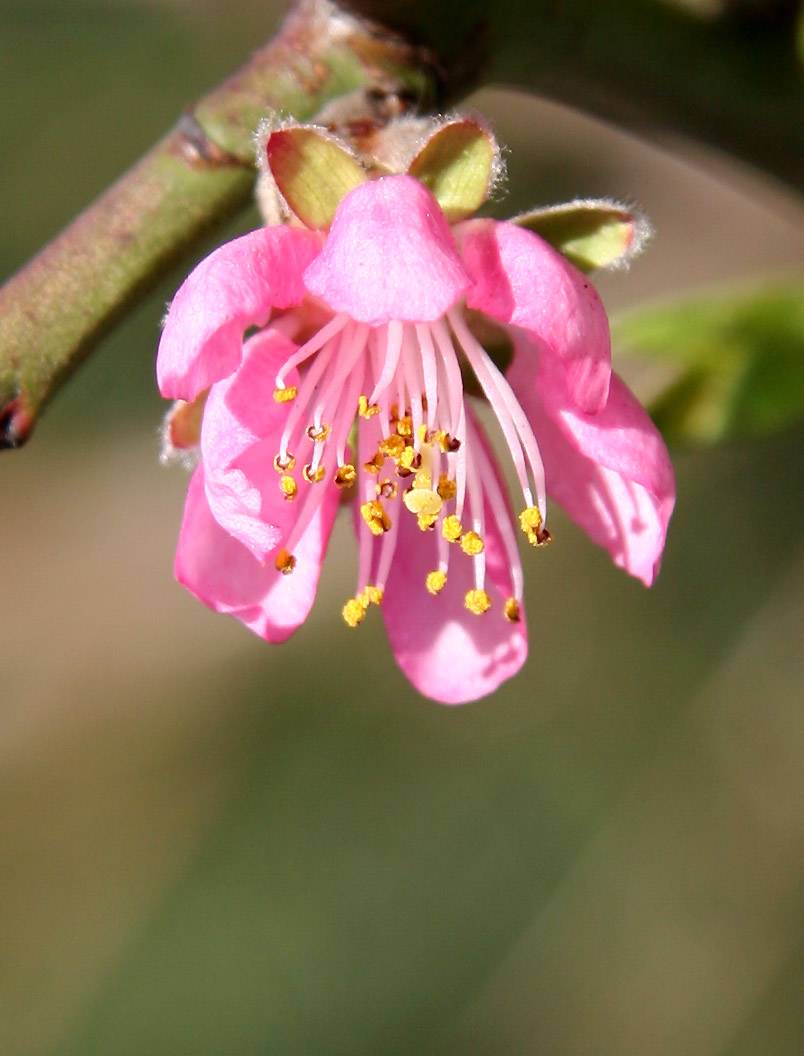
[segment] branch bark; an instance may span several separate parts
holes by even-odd
[[[258,52],[232,78],[198,102],[150,152],[0,289],[0,447],[15,447],[24,443],[44,405],[105,331],[143,295],[173,263],[209,230],[248,202],[254,185],[253,131],[270,109],[308,120],[333,100],[350,98],[349,115],[380,122],[412,101],[432,94],[434,81],[421,55],[390,33],[379,34],[360,19],[342,13],[326,0],[305,0],[296,6],[273,41]]]
[[[271,108],[308,120],[333,100],[349,97],[349,116],[381,121],[419,99],[455,98],[484,80],[510,84],[556,97],[654,138],[680,133],[708,141],[798,186],[801,182],[804,139],[800,69],[795,54],[792,0],[729,0],[720,17],[704,21],[663,0],[507,0],[490,6],[486,0],[439,0],[438,4],[403,0],[342,0],[353,14],[348,16],[327,0],[301,0],[273,42],[261,50],[234,77],[200,101],[176,128],[0,291],[0,448],[23,444],[46,401],[98,339],[207,230],[232,214],[249,199],[254,177],[251,136],[260,118]]]

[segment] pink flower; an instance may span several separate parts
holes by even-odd
[[[650,586],[658,570],[674,499],[674,477],[663,440],[629,390],[611,371],[609,331],[603,307],[590,282],[544,240],[517,225],[475,218],[450,228],[430,191],[409,175],[394,175],[361,184],[342,200],[328,234],[284,226],[257,230],[223,246],[201,263],[180,288],[169,311],[159,351],[158,378],[163,396],[192,401],[209,388],[200,437],[201,459],[190,484],[175,564],[177,579],[211,608],[234,616],[269,642],[283,641],[304,621],[313,604],[319,573],[342,490],[357,490],[358,589],[342,610],[346,624],[357,626],[373,603],[379,604],[397,662],[418,691],[441,702],[458,703],[484,696],[518,671],[527,655],[522,568],[515,539],[517,522],[533,546],[545,543],[548,492],[618,565]],[[464,390],[462,371],[468,364],[499,423],[518,481],[521,513],[513,517],[494,455]],[[479,323],[509,337],[515,356],[506,377],[475,335]],[[359,422],[357,452],[349,448],[355,418]]]

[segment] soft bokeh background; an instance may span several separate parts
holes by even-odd
[[[802,603],[804,599],[801,428],[760,442],[678,454],[679,503],[661,580],[651,593],[627,579],[559,517],[551,550],[527,556],[532,648],[525,672],[490,700],[459,710],[444,709],[418,698],[394,667],[377,618],[353,634],[337,615],[355,574],[349,525],[337,531],[314,616],[288,646],[273,650],[195,602],[171,581],[172,552],[185,486],[182,471],[160,469],[156,457],[161,405],[152,383],[153,354],[162,307],[181,277],[179,271],[107,343],[52,408],[28,449],[1,457],[2,507],[0,558],[0,1051],[5,1056],[250,1056],[254,1054],[558,1054],[572,1056],[799,1056],[804,1049],[804,898],[802,894]],[[280,5],[245,1],[0,0],[0,130],[3,201],[0,272],[9,273],[147,146],[197,94],[221,78],[271,31]],[[500,211],[577,195],[605,194],[640,202],[657,223],[657,241],[632,272],[600,282],[611,310],[785,270],[804,261],[803,213],[787,192],[698,149],[663,154],[558,107],[497,91],[476,98],[510,148],[511,190]]]

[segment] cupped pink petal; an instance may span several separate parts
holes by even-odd
[[[508,376],[535,433],[544,462],[548,495],[556,500],[593,541],[608,550],[615,563],[650,587],[658,574],[668,526],[675,502],[675,479],[666,444],[642,407],[617,375],[612,375],[609,401],[597,415],[585,414],[574,405],[560,370],[542,359],[537,378],[532,377],[532,358],[519,348]]]
[[[474,588],[473,561],[456,546],[452,546],[446,587],[435,597],[425,589],[426,574],[438,567],[436,532],[422,533],[413,516],[402,510],[397,549],[381,607],[392,651],[402,671],[420,693],[444,704],[461,704],[487,696],[519,671],[528,655],[524,608],[519,622],[509,622],[502,613],[505,601],[514,593],[510,570],[495,511],[486,503],[485,551],[487,564],[486,588],[492,600],[492,609],[480,616],[465,610],[465,593]]]
[[[279,478],[272,465],[291,404],[278,404],[273,398],[277,373],[297,346],[283,335],[268,329],[246,342],[242,364],[230,377],[212,386],[206,404],[201,433],[201,452],[205,470],[205,488],[211,512],[223,529],[249,549],[256,559],[263,560],[289,532],[300,510],[300,500],[287,502],[279,488]],[[294,385],[298,379],[294,370],[286,378],[286,384]],[[322,483],[319,487],[333,489],[334,485]]]
[[[609,326],[603,305],[591,282],[550,245],[534,233],[513,224],[481,219],[458,224],[455,233],[472,284],[466,296],[467,305],[498,321],[524,329],[538,346],[559,358],[564,363],[570,392],[575,403],[585,411],[595,412],[606,404],[611,372],[611,350]]]
[[[356,321],[377,325],[391,321],[432,322],[442,317],[460,298],[470,283],[461,263],[447,221],[430,191],[409,175],[393,175],[364,183],[350,192],[339,205],[323,251],[304,272],[307,290],[322,299],[333,311],[346,313]]]
[[[303,272],[320,249],[321,235],[296,228],[278,226],[256,230],[221,246],[201,262],[186,279],[174,297],[166,318],[157,356],[157,379],[163,397],[191,400],[213,383],[231,374],[240,363],[243,333],[248,327],[265,325],[273,308],[284,309],[300,303],[306,293],[302,280]]]
[[[336,507],[331,504],[322,504],[295,549],[297,564],[292,573],[285,575],[277,571],[272,562],[259,563],[249,551],[222,529],[211,513],[205,494],[203,466],[199,466],[194,473],[189,486],[173,571],[177,580],[207,606],[217,612],[233,616],[266,641],[277,643],[284,641],[306,620],[314,601],[321,567],[331,530]]]

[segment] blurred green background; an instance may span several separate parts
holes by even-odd
[[[170,565],[187,478],[156,463],[162,407],[151,378],[159,319],[182,268],[106,344],[55,403],[27,449],[2,456],[0,708],[0,1052],[5,1056],[211,1056],[375,1054],[624,1056],[799,1056],[804,1050],[804,935],[801,627],[804,604],[801,427],[764,440],[678,454],[679,502],[661,579],[650,593],[620,573],[568,523],[555,518],[556,546],[527,560],[532,654],[523,673],[491,699],[453,711],[418,698],[396,670],[377,618],[349,633],[337,613],[355,578],[351,528],[339,523],[313,618],[288,645],[274,650],[201,606],[172,582]],[[281,5],[249,0],[0,0],[1,274],[9,274],[169,126],[182,107],[236,66],[274,27]],[[557,106],[498,90],[474,97],[509,148],[510,189],[498,212],[580,195],[604,194],[639,202],[657,223],[657,239],[632,272],[600,281],[611,310],[780,273],[804,262],[802,209],[789,195],[720,157],[679,144],[667,155]]]

